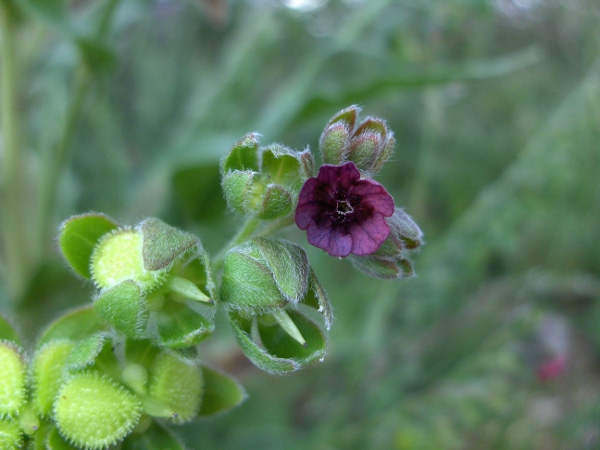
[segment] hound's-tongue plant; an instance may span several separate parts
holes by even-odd
[[[124,226],[102,213],[88,213],[68,218],[60,228],[58,243],[64,258],[77,275],[92,282],[96,289],[92,302],[55,320],[41,335],[31,357],[26,357],[15,328],[0,316],[0,448],[103,449],[116,445],[126,448],[185,448],[166,426],[187,422],[233,408],[246,398],[242,387],[231,377],[201,363],[197,346],[214,332],[216,309],[223,307],[242,351],[256,366],[272,374],[286,374],[325,358],[328,332],[333,322],[332,307],[301,246],[273,235],[294,223],[307,233],[308,242],[335,257],[349,257],[358,269],[377,278],[399,278],[414,274],[409,255],[422,244],[423,235],[413,220],[397,206],[389,192],[373,178],[391,154],[396,141],[384,121],[376,118],[358,119],[359,107],[352,106],[337,113],[326,126],[320,138],[321,167],[315,177],[315,159],[308,149],[298,152],[276,143],[260,148],[258,133],[250,133],[237,142],[221,162],[221,183],[229,209],[247,218],[236,237],[212,259],[197,236],[150,217],[133,226]]]

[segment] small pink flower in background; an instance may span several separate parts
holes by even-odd
[[[545,362],[536,368],[536,376],[539,381],[548,381],[558,377],[564,373],[567,365],[567,358],[564,356],[556,356],[556,357]]]
[[[360,178],[361,174],[353,162],[348,162],[339,166],[326,164],[320,167],[317,177],[309,178],[301,189],[295,216],[296,223],[299,228],[307,231],[307,238],[309,243],[324,250],[331,256],[345,257],[351,254],[360,255],[368,255],[377,251],[390,232],[390,228],[384,218],[394,215],[394,200],[382,185],[373,180]]]

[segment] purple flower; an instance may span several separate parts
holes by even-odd
[[[394,200],[381,184],[369,179],[361,179],[359,170],[352,161],[338,166],[325,164],[321,166],[317,177],[309,178],[301,189],[295,216],[296,223],[299,228],[307,231],[307,238],[309,243],[326,251],[331,256],[344,257],[350,254],[367,255],[375,253],[387,237],[391,229],[384,218],[394,214]]]

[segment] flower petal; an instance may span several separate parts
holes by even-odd
[[[360,223],[355,224],[351,229],[352,243],[351,253],[358,255],[368,255],[376,252],[387,237],[389,235],[390,229],[383,215],[376,212],[372,217]]]
[[[356,182],[352,190],[352,194],[361,197],[361,205],[364,207],[369,207],[375,212],[381,213],[385,217],[391,217],[394,213],[394,202],[393,198],[382,185],[375,181],[364,179]]]

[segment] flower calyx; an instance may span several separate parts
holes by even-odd
[[[228,310],[229,318],[241,348],[251,361],[259,367],[272,373],[283,373],[295,370],[325,355],[325,334],[334,319],[327,296],[314,275],[304,251],[300,246],[284,240],[254,238],[230,251],[225,258],[220,295],[221,300]],[[324,331],[301,311],[306,307],[314,309],[321,313],[325,327]]]
[[[291,211],[303,182],[310,176],[314,163],[312,155],[309,151],[297,152],[278,144],[273,144],[259,149],[258,142],[259,135],[255,133],[250,133],[240,140],[225,157],[221,162],[222,186],[229,207],[241,214],[250,216],[265,220],[269,220],[287,216]]]

